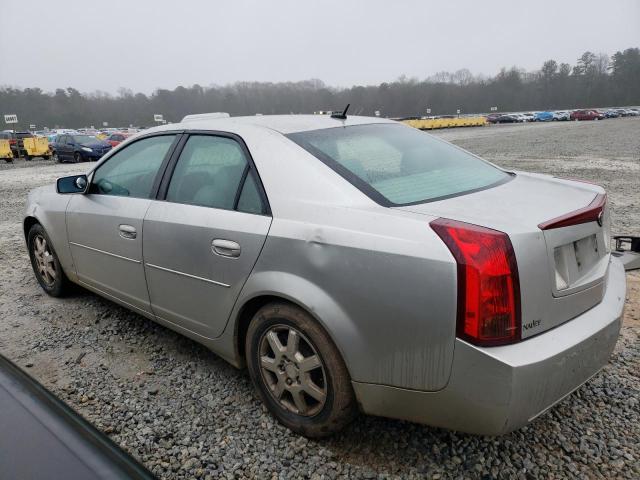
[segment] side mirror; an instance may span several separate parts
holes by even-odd
[[[57,179],[56,185],[57,193],[62,194],[86,193],[88,185],[88,180],[87,175],[74,175],[72,176],[64,177]]]

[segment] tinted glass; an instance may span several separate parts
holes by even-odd
[[[247,165],[247,161],[239,144],[234,140],[228,138],[211,136],[191,136],[187,142],[181,154],[171,179],[167,193],[166,201],[210,207],[228,209],[233,209],[237,191],[245,169]]]
[[[94,176],[90,192],[105,195],[127,196],[139,198],[150,198],[154,181],[160,167],[174,139],[175,135],[164,135],[140,140],[128,146],[108,159],[105,163],[98,168]]]
[[[379,203],[399,205],[424,202],[484,188],[507,180],[511,177],[503,171],[458,148],[418,130],[401,125],[387,124],[377,124],[325,129],[291,134],[287,136],[315,155]]]
[[[246,178],[237,206],[237,210],[248,213],[259,214],[264,214],[265,211],[261,196],[254,178],[253,174],[249,174]]]

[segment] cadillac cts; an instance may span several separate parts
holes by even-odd
[[[303,435],[322,436],[339,430],[359,411],[479,434],[498,435],[523,426],[584,383],[606,364],[619,334],[626,288],[624,268],[609,252],[609,217],[604,190],[591,184],[501,169],[467,152],[410,127],[385,119],[344,116],[261,116],[238,118],[212,114],[186,117],[182,123],[157,127],[131,138],[106,155],[88,174],[66,177],[30,193],[23,227],[34,272],[42,288],[52,296],[62,296],[73,282],[200,342],[237,367],[246,367],[262,401],[280,422]]]

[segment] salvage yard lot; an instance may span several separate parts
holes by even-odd
[[[0,166],[0,352],[20,365],[162,478],[310,477],[319,478],[469,477],[528,478],[640,478],[640,307],[640,273],[628,274],[628,299],[622,335],[610,364],[585,386],[527,427],[500,438],[476,437],[403,422],[361,416],[340,435],[324,441],[310,441],[277,424],[254,394],[247,374],[236,370],[196,343],[84,290],[62,301],[44,295],[31,272],[20,223],[26,194],[33,187],[52,182],[59,176],[80,172],[92,166],[21,160],[12,165]],[[568,122],[506,125],[439,131],[433,133],[508,169],[525,170],[596,182],[607,189],[612,207],[613,232],[640,235],[640,117],[594,122]]]

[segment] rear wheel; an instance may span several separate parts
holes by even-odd
[[[309,314],[297,307],[286,303],[274,303],[265,306],[256,313],[248,329],[245,346],[248,369],[252,380],[262,400],[273,415],[284,425],[296,432],[309,437],[323,437],[337,432],[352,420],[357,412],[354,394],[346,367],[339,352],[328,335]]]
[[[25,161],[31,161],[32,159],[32,157],[30,155],[26,154],[25,153],[24,159],[25,157]]]
[[[39,224],[34,224],[29,231],[27,241],[32,267],[37,280],[46,293],[52,296],[57,297],[63,296],[69,289],[69,281],[63,271],[58,258],[49,237],[43,227]]]

